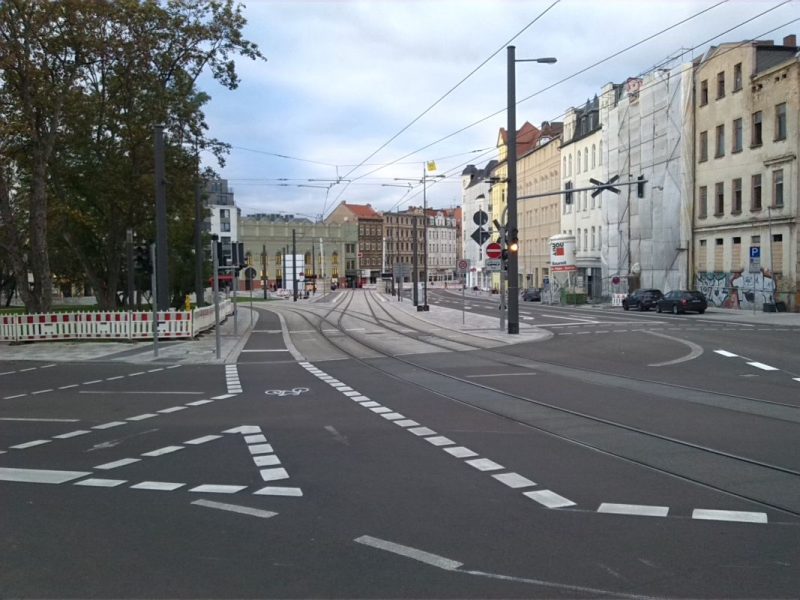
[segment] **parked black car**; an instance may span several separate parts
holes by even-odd
[[[659,289],[640,289],[631,293],[621,301],[624,310],[635,309],[642,311],[650,310],[650,308],[655,307],[657,302],[664,296]]]
[[[701,292],[695,291],[676,290],[668,293],[661,299],[657,303],[656,308],[657,312],[672,312],[673,314],[684,313],[688,311],[694,311],[703,314],[707,308],[707,302],[706,298]]]
[[[541,301],[541,290],[538,288],[529,288],[522,291],[522,297],[523,301]]]

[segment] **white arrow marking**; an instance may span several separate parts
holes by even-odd
[[[257,434],[262,432],[260,426],[249,426],[243,425],[235,428],[223,431],[223,433],[230,433],[251,434]]]

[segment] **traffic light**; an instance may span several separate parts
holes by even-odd
[[[566,189],[565,198],[565,204],[567,205],[571,205],[573,200],[572,191],[572,184],[569,180],[568,182],[565,182],[565,191]]]
[[[135,269],[144,273],[150,274],[152,271],[152,264],[151,264],[149,248],[145,245],[136,245],[134,248],[134,261]]]
[[[508,250],[512,253],[516,254],[518,252],[519,246],[518,233],[518,229],[514,228],[511,232],[510,236],[508,240]]]
[[[644,175],[640,175],[637,179],[637,197],[640,198],[644,198],[645,183],[644,178],[645,180]]]

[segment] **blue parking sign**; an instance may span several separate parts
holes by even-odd
[[[760,258],[760,247],[758,246],[751,246],[750,249],[750,258]]]

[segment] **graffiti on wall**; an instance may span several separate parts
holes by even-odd
[[[705,295],[710,305],[725,308],[760,308],[766,303],[775,303],[775,281],[769,270],[762,269],[759,273],[752,273],[740,271],[730,273],[718,272],[699,272],[696,277],[696,289]]]

